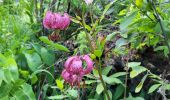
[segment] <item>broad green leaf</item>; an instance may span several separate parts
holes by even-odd
[[[29,86],[26,82],[25,84],[23,84],[22,88],[22,92],[26,95],[29,100],[36,100],[34,93],[30,84]]]
[[[48,37],[42,36],[40,38],[41,42],[42,41],[53,48],[57,50],[59,50],[69,52],[68,48],[67,48],[64,46],[57,43],[54,43],[47,38]]]
[[[136,0],[136,2],[135,2],[137,6],[137,7],[141,8],[143,4],[143,0]]]
[[[134,78],[135,77],[141,73],[146,71],[147,69],[145,67],[139,66],[137,66],[131,69],[133,70],[130,72],[130,78]]]
[[[42,45],[37,44],[33,44],[34,49],[36,50],[39,55],[41,55],[42,61],[43,59],[43,62],[49,66],[52,66],[50,65],[54,64],[55,60],[55,56],[53,52],[51,50],[51,52],[44,47],[40,46]]]
[[[6,57],[0,53],[0,67],[4,65],[6,62]]]
[[[114,74],[113,74],[110,76],[109,77],[117,78],[118,77],[123,76],[127,74],[126,72],[118,72]]]
[[[126,30],[129,25],[133,23],[133,21],[135,18],[137,14],[137,11],[135,11],[128,16],[123,19],[120,23],[120,29],[122,32]]]
[[[165,87],[166,90],[170,90],[170,84],[166,84]]]
[[[41,36],[39,39],[43,42],[49,45],[52,44],[53,44],[53,42],[49,40],[46,36]]]
[[[113,96],[114,100],[118,100],[118,98],[122,95],[124,91],[124,87],[122,85],[118,85],[116,88],[115,92]]]
[[[164,51],[164,55],[168,57],[169,51],[167,46],[159,46],[153,50],[156,51]]]
[[[107,34],[106,41],[112,41],[117,33],[115,32],[112,33],[108,35]]]
[[[127,39],[121,38],[117,40],[115,44],[116,44],[116,48],[119,48],[120,47],[128,44],[128,41],[126,40]]]
[[[52,46],[54,49],[64,51],[69,52],[68,48],[67,48],[64,46],[57,43],[53,44]]]
[[[56,83],[58,88],[61,90],[63,90],[64,86],[62,81],[57,79],[56,78]]]
[[[112,100],[112,93],[109,89],[108,91],[108,95],[109,93],[110,100]],[[108,99],[105,93],[105,100],[109,100]]]
[[[10,58],[12,57],[8,58],[6,61],[6,65],[5,63],[4,67],[8,68],[14,80],[17,80],[19,77],[18,68],[16,63],[14,59],[15,58]]]
[[[104,75],[102,75],[104,81],[108,84],[112,85],[119,84],[123,84],[120,79],[112,77],[108,77]]]
[[[68,97],[69,96],[63,95],[55,95],[57,96],[53,96],[47,97],[50,99],[57,100],[61,100]]]
[[[109,73],[112,68],[112,66],[107,66],[109,67],[105,67],[102,71],[102,74],[105,75],[107,75]]]
[[[149,89],[148,93],[152,93],[153,92],[161,86],[161,84],[156,84],[152,85]]]
[[[102,51],[100,50],[94,50],[94,54],[98,57],[100,58],[102,55]]]
[[[30,53],[24,53],[25,56],[29,67],[32,71],[35,71],[39,69],[39,68],[42,64],[42,62],[40,56],[36,53],[28,54]]]
[[[90,54],[90,58],[92,59],[96,59],[96,56],[94,54]]]
[[[135,66],[140,66],[141,64],[141,62],[129,62],[127,66],[130,68],[137,67]]]
[[[133,97],[130,93],[128,98],[125,99],[128,100],[146,100],[144,98],[140,97]],[[124,99],[119,99],[122,100]]]
[[[33,72],[30,76],[31,77],[32,77],[37,74],[40,73],[44,72],[48,74],[50,76],[51,76],[52,79],[54,79],[53,75],[47,70],[43,69],[45,70],[37,70]]]
[[[78,91],[73,89],[67,91],[69,95],[75,98],[77,98],[78,94]]]
[[[102,83],[99,83],[96,88],[97,95],[98,93],[100,95],[103,91],[104,89]]]
[[[96,83],[98,81],[94,80],[87,80],[86,79],[85,84],[89,84]]]
[[[38,80],[37,76],[35,75],[33,75],[29,78],[31,78],[31,84],[35,84]]]
[[[135,93],[141,92],[139,91],[142,89],[144,82],[146,79],[148,75],[147,73],[142,79],[140,83],[138,85],[135,90]]]
[[[93,75],[96,77],[100,76],[99,75],[98,70],[94,69],[93,70]]]

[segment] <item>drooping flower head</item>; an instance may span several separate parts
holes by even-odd
[[[65,67],[65,68],[62,73],[62,76],[64,80],[72,86],[77,85],[79,86],[82,79],[84,75],[89,74],[93,69],[93,62],[89,56],[87,55],[83,55],[85,56],[73,56],[67,59],[64,65]],[[87,63],[86,64],[86,68],[83,67],[83,62]]]
[[[85,1],[87,5],[92,4],[93,0],[85,0]]]
[[[68,14],[67,13],[63,13],[65,14],[63,15],[59,13],[52,13],[51,11],[47,11],[47,12],[43,20],[43,24],[45,28],[49,29],[58,30],[56,29],[63,30],[64,30],[69,26],[70,22],[70,18]]]

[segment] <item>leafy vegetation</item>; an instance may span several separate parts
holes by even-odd
[[[0,73],[0,100],[61,100],[65,99],[72,100],[78,99],[79,100],[170,100],[170,25],[170,0],[0,0]]]

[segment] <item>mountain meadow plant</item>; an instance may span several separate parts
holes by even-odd
[[[170,0],[0,0],[0,73],[0,100],[169,100],[170,98]]]

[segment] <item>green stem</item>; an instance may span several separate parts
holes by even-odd
[[[109,94],[107,90],[107,88],[102,76],[101,69],[101,63],[99,59],[99,63],[96,59],[95,61],[96,67],[97,67],[97,71],[98,71],[101,82],[104,89],[104,93],[105,93],[108,99],[109,100],[110,100],[110,98]],[[86,23],[85,25],[84,15],[82,15],[83,22],[84,32],[85,30],[87,40],[90,47],[92,53],[93,53],[95,49],[92,44],[91,41],[90,37],[88,33],[85,28]]]
[[[153,11],[154,11],[156,16],[155,16],[157,20],[160,25],[160,27],[162,31],[164,37],[164,41],[168,48],[169,52],[168,58],[170,59],[170,47],[168,43],[168,40],[167,35],[164,29],[160,16],[157,11],[156,8],[156,7],[153,1],[151,0],[152,5],[153,9]]]

